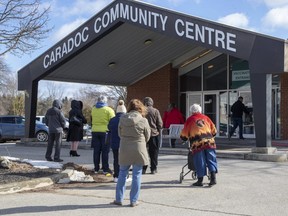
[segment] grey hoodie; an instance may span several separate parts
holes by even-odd
[[[53,103],[52,107],[47,110],[45,117],[45,122],[49,128],[49,133],[62,133],[65,126],[66,121],[64,116],[61,110],[62,106],[62,104],[60,100],[54,100]]]

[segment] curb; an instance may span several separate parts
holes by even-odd
[[[217,152],[217,158],[234,159],[239,159],[244,160],[248,157],[247,156],[251,151],[247,150],[239,152],[240,151],[234,151],[220,150],[216,150]],[[160,154],[180,155],[188,155],[188,150],[186,149],[176,149],[164,148],[160,148],[159,153]]]
[[[10,194],[19,192],[26,191],[34,189],[48,186],[52,185],[57,182],[62,178],[64,178],[68,176],[67,173],[58,173],[60,174],[55,174],[49,177],[38,178],[20,182],[10,183],[2,185],[0,185],[0,195],[6,194]]]

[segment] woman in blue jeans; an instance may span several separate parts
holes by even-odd
[[[111,204],[119,205],[123,205],[123,203],[126,187],[126,178],[130,168],[132,165],[132,182],[130,194],[130,206],[134,207],[138,205],[138,200],[140,192],[141,185],[142,169],[144,165],[148,165],[149,159],[146,144],[149,139],[151,134],[149,125],[148,121],[145,117],[147,112],[146,108],[143,104],[139,99],[132,99],[129,104],[127,110],[128,113],[120,118],[118,129],[118,131],[120,138],[119,161],[120,169],[117,183],[116,188],[116,194],[115,199]]]

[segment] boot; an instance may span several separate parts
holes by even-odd
[[[78,151],[75,151],[71,150],[70,153],[70,158],[71,156],[74,157],[74,156],[78,157],[81,156],[76,152]]]
[[[142,174],[146,174],[146,171],[148,167],[146,164],[145,166],[143,166],[142,170]]]
[[[74,151],[74,155],[73,156],[77,157],[81,156],[76,152],[78,151]]]
[[[203,183],[203,177],[198,177],[198,181],[192,184],[193,186],[197,186],[202,187],[203,185],[202,181]]]
[[[211,177],[210,181],[209,186],[212,186],[217,184],[216,179],[216,172],[211,172]]]

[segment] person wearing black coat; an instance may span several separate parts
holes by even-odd
[[[69,128],[67,137],[67,141],[70,142],[71,140],[70,156],[74,156],[78,157],[80,156],[77,152],[78,147],[79,143],[83,138],[83,124],[85,124],[88,122],[87,121],[82,112],[83,106],[83,105],[82,101],[72,100],[71,103],[71,109],[69,112]],[[72,120],[75,116],[79,121],[78,123]]]
[[[243,103],[243,98],[244,97],[240,96],[237,101],[233,104],[231,108],[232,116],[233,127],[230,132],[229,135],[229,140],[234,133],[237,127],[239,126],[239,137],[240,139],[244,139],[243,134],[243,121],[242,116],[244,111],[247,114],[249,114],[249,112],[247,108]]]

